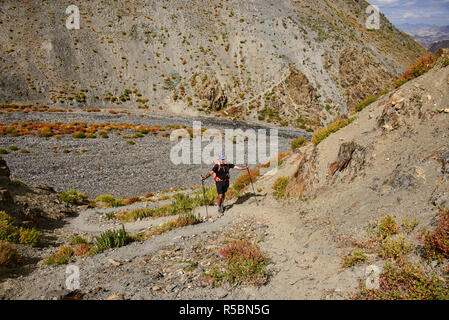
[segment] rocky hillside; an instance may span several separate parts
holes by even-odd
[[[261,168],[260,175],[254,183],[258,201],[257,205],[249,183],[236,198],[227,199],[225,216],[217,216],[216,207],[198,207],[192,212],[203,218],[192,225],[161,230],[173,216],[144,216],[136,220],[118,220],[130,211],[143,212],[157,206],[158,202],[138,202],[115,208],[101,206],[79,207],[79,216],[64,218],[60,227],[37,248],[19,247],[21,255],[27,257],[25,266],[4,269],[0,284],[0,297],[7,299],[280,299],[341,299],[345,298],[410,299],[447,299],[449,289],[448,285],[447,254],[448,219],[447,210],[449,190],[449,67],[440,61],[448,58],[447,51],[432,70],[392,91],[354,115],[354,121],[317,144],[308,143],[286,158],[275,175],[264,175],[268,169]],[[268,260],[260,268],[264,273],[254,282],[230,281],[223,250],[231,239],[241,239],[258,244]],[[85,249],[91,247],[100,231],[118,227],[122,222],[129,233],[154,231],[149,238],[138,237],[133,243],[88,255]],[[75,264],[82,271],[79,290],[72,291],[65,289],[67,262]],[[382,285],[378,291],[363,291],[369,265],[379,267]],[[43,263],[52,253],[60,256],[65,252],[69,253],[61,263]],[[8,170],[1,161],[0,172],[3,180],[8,180]],[[423,245],[423,238],[432,237],[432,229],[435,243]],[[427,256],[433,247],[441,248],[437,256]],[[287,181],[282,190],[278,181]]]
[[[379,92],[390,84],[392,78],[399,74],[425,50],[381,16],[381,29],[370,31],[365,28],[367,1],[305,1],[301,0],[265,1],[200,1],[81,1],[77,2],[81,15],[80,30],[69,30],[65,27],[67,15],[64,11],[73,2],[33,0],[18,5],[16,1],[5,0],[0,2],[0,102],[43,104],[67,108],[111,108],[126,107],[194,114],[217,112],[219,116],[273,122],[285,125],[299,125],[306,129],[316,127],[346,112],[365,97]]]

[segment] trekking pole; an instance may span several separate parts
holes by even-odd
[[[208,219],[208,212],[206,198],[204,183],[204,181],[205,180],[201,179],[203,192],[204,202],[205,202],[206,210],[207,218],[205,219]]]
[[[249,172],[249,168],[247,165],[247,170],[248,174],[252,187],[254,195],[255,200],[258,207],[258,203],[255,190],[254,187],[251,177],[250,170]]]

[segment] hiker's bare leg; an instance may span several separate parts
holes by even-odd
[[[223,194],[218,194],[217,201],[218,206],[220,207],[223,201]]]

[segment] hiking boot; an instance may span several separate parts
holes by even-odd
[[[221,205],[221,212],[224,213],[225,212],[225,208],[224,205]]]
[[[222,206],[219,206],[218,209],[219,216],[222,216],[223,214],[223,210]]]

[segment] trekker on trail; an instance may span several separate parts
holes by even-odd
[[[217,202],[218,206],[218,212],[222,214],[224,212],[224,208],[223,203],[225,199],[225,195],[228,189],[229,185],[230,175],[229,173],[230,169],[234,168],[238,170],[247,170],[248,166],[243,167],[232,164],[226,164],[226,155],[222,154],[219,158],[214,164],[214,166],[211,171],[206,174],[206,176],[200,176],[203,181],[208,178],[212,175],[214,175],[214,179],[216,183],[216,187],[218,196]]]

